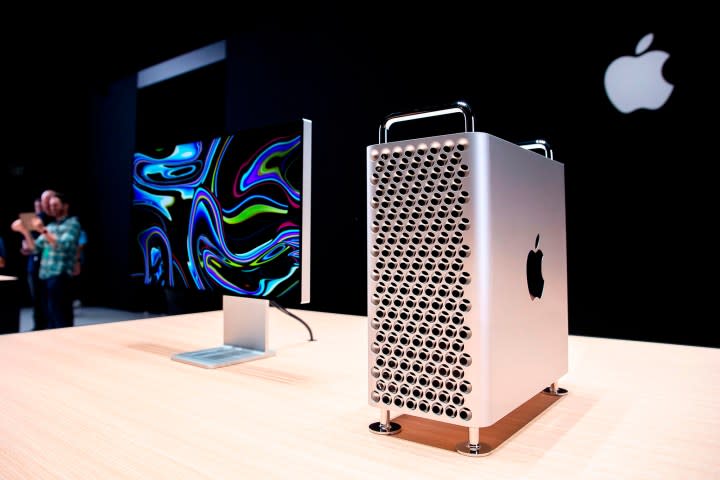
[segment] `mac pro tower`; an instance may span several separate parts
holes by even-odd
[[[556,383],[568,370],[568,336],[564,169],[563,164],[484,132],[466,132],[382,143],[367,147],[368,297],[368,402],[380,409],[380,421],[369,428],[376,433],[393,434],[401,427],[389,419],[391,411],[469,427],[469,443],[458,445],[458,452],[474,456],[490,453],[479,440],[479,428],[490,426],[543,390],[552,394],[566,393]],[[467,116],[472,114],[464,104],[459,104]],[[466,115],[466,131],[473,128]]]

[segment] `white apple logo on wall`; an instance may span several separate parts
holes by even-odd
[[[658,109],[664,105],[672,93],[674,86],[666,81],[662,75],[662,69],[665,62],[670,56],[667,52],[656,50],[646,52],[653,40],[653,33],[648,33],[638,43],[635,50],[635,56],[623,56],[616,59],[609,65],[605,73],[604,82],[607,95],[612,104],[622,113],[629,113],[642,108],[653,110]]]

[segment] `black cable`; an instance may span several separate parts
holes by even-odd
[[[270,299],[270,304],[289,316],[292,317],[302,323],[306,327],[309,332],[310,336],[310,341],[315,341],[312,330],[308,324],[298,316],[290,312],[285,308],[275,301]]]

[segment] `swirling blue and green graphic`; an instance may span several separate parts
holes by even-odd
[[[133,275],[142,279],[145,285],[215,291],[226,294],[269,298],[279,298],[294,295],[299,286],[302,166],[302,124],[297,122],[268,128],[248,130],[229,135],[136,152],[133,160],[132,245]]]

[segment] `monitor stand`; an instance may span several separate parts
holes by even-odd
[[[268,322],[269,300],[261,299],[227,296],[223,296],[224,342],[222,346],[201,350],[176,354],[172,356],[173,360],[205,368],[216,368],[254,360],[274,355],[274,352],[268,350]]]

